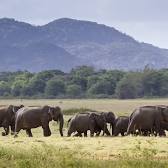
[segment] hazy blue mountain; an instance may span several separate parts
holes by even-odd
[[[110,69],[121,69],[130,70],[141,69],[148,65],[152,66],[154,68],[168,68],[168,49],[161,49],[152,45],[144,43],[140,43],[129,36],[120,32],[114,28],[93,22],[76,20],[65,18],[59,19],[42,26],[35,26],[27,23],[15,21],[14,19],[2,18],[4,19],[0,19],[0,71],[28,70],[33,71],[39,71],[47,69],[59,69],[64,71],[68,71],[72,68],[78,65],[91,65],[97,68]]]

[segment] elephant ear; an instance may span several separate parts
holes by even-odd
[[[58,106],[56,106],[55,109],[56,112],[61,112],[61,108]]]
[[[100,114],[92,113],[90,115],[90,119],[97,124],[98,124],[98,123],[101,117],[102,120],[103,118],[105,122],[105,118],[104,114]]]
[[[167,108],[163,106],[158,106],[157,108],[159,112],[163,113],[163,111]]]
[[[46,106],[48,105],[44,106],[43,105],[42,110],[44,112],[49,113],[50,109],[50,106]]]
[[[53,119],[54,118],[54,114],[55,108],[53,107],[49,107],[48,110],[48,114],[50,119]]]
[[[9,106],[7,109],[7,112],[9,116],[14,116],[18,109],[16,109],[16,106],[10,105]]]
[[[95,113],[91,113],[89,116],[89,117],[92,121],[96,121],[96,114]]]
[[[15,107],[13,105],[9,105],[7,109],[8,113],[14,113],[13,109],[14,110],[13,108]]]
[[[164,111],[166,110],[166,107],[162,106],[158,106],[157,109],[159,112],[159,117],[162,121],[163,120],[165,119],[165,115]]]

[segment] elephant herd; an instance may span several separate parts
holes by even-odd
[[[168,106],[160,105],[154,106],[143,106],[136,109],[132,112],[130,116],[117,116],[112,112],[101,112],[91,111],[78,113],[71,117],[68,121],[68,127],[67,136],[71,136],[73,134],[81,137],[82,135],[87,136],[88,131],[90,131],[90,136],[93,137],[94,135],[99,136],[102,131],[102,135],[111,136],[118,136],[120,133],[122,136],[131,134],[134,135],[152,136],[150,135],[159,136],[166,136],[165,130],[168,130]],[[33,136],[31,130],[33,128],[42,127],[44,136],[51,136],[51,131],[49,127],[49,122],[53,120],[59,122],[59,131],[61,136],[63,136],[63,131],[64,119],[63,114],[60,107],[56,106],[57,107],[45,106],[38,108],[27,108],[22,105],[18,106],[10,105],[7,107],[0,108],[0,127],[4,127],[4,132],[2,132],[2,136],[8,135],[11,128],[11,134],[17,137],[19,132],[21,129],[25,130],[27,135],[31,138]],[[110,124],[111,132],[110,132],[106,124]]]
[[[132,134],[132,135],[155,136],[166,136],[166,134],[165,130],[168,130],[168,106],[160,105],[156,105],[158,106],[143,106],[136,109],[132,112],[130,116],[121,116],[117,117],[113,112],[89,112],[79,113],[75,115],[68,120],[69,125],[67,134],[69,137],[73,133],[78,132],[74,135],[77,136],[82,136],[82,132],[86,137],[87,135],[87,131],[90,130],[90,136],[94,136],[94,134],[99,135],[101,131],[103,131],[103,135],[105,134],[108,136],[112,135],[113,136],[117,136],[120,134],[123,136]],[[112,132],[110,133],[107,126],[108,122],[109,123],[111,128],[112,128]]]

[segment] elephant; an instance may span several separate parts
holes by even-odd
[[[129,117],[127,116],[118,116],[120,117],[116,118],[113,130],[113,134],[111,135],[116,136],[118,136],[120,133],[123,137],[127,131],[129,121]]]
[[[30,137],[32,137],[33,136],[31,130],[32,128],[36,128],[42,126],[43,132],[44,137],[52,135],[49,127],[49,122],[53,120],[55,121],[59,121],[59,127],[60,135],[63,136],[63,130],[64,120],[63,115],[61,111],[60,107],[56,106],[58,107],[43,106],[43,107],[31,109],[25,108],[20,109],[16,114],[15,127],[15,136],[13,137],[17,137],[17,135],[21,129],[26,130],[27,135]]]
[[[115,124],[115,121],[116,117],[114,113],[112,112],[102,112],[102,113],[105,117],[106,123],[109,123],[112,128],[112,135],[113,133],[114,128]]]
[[[106,123],[109,123],[112,128],[112,131],[114,126],[116,116],[115,115],[113,112],[103,112],[91,111],[89,112],[82,112],[85,113],[93,113],[102,114],[100,115],[104,116]],[[96,129],[95,127],[95,132],[97,136],[99,136],[101,132],[102,129],[98,127]],[[106,128],[106,133],[109,137],[110,133],[107,128],[106,126],[105,130]],[[104,136],[104,133],[103,134]]]
[[[104,115],[92,112],[91,113],[87,112],[89,113],[79,113],[75,115],[71,118],[69,122],[69,126],[67,136],[71,136],[71,135],[73,132],[77,132],[78,133],[74,136],[82,136],[82,133],[84,133],[84,136],[87,136],[87,131],[90,130],[90,136],[93,137],[97,129],[100,129],[108,135],[110,134],[107,128],[106,120],[105,119]]]
[[[130,115],[129,122],[127,131],[127,135],[129,135],[131,133],[135,133],[136,130],[139,130],[139,132],[149,131],[152,133],[154,133],[157,135],[158,135],[160,131],[161,133],[162,127],[161,123],[165,123],[168,124],[168,108],[165,106],[142,106],[144,107],[140,107],[133,111],[134,112]]]
[[[15,113],[24,106],[22,105],[18,106],[10,105],[7,107],[0,108],[0,127],[3,127],[5,131],[6,132],[2,132],[2,136],[5,136],[9,134],[9,127],[11,127],[11,134],[14,133],[15,121]]]

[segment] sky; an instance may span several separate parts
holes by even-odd
[[[0,0],[0,19],[5,17],[9,18],[13,18],[17,20],[27,22],[36,25],[42,25],[52,21],[56,19],[63,18],[71,18],[81,20],[87,20],[96,22],[110,26],[115,28],[133,37],[140,42],[144,42],[149,43],[162,48],[168,48],[168,0]]]

